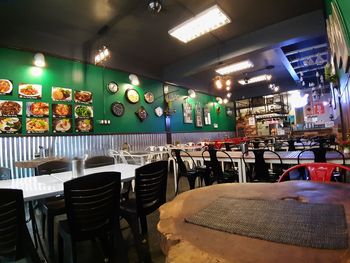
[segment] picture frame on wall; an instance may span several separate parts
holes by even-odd
[[[201,103],[197,103],[195,107],[195,112],[196,120],[195,125],[196,123],[196,127],[203,127],[202,114],[202,108],[200,104]]]
[[[207,104],[204,108],[204,125],[211,125],[211,117],[209,104],[208,106]]]
[[[183,104],[183,112],[184,122],[185,124],[189,124],[193,123],[192,112],[192,105],[190,103],[186,102],[184,103]]]

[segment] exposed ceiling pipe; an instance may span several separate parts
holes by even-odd
[[[305,48],[297,50],[292,51],[284,54],[286,55],[287,56],[288,56],[303,52],[315,49],[321,48],[328,47],[328,44],[326,43],[322,44],[321,44]]]
[[[290,63],[294,63],[306,60],[311,58],[316,57],[319,55],[323,56],[324,55],[328,55],[328,52],[321,52],[323,53],[318,53],[307,56],[300,58],[295,59],[291,61],[290,62]]]
[[[305,73],[313,71],[321,70],[324,69],[324,66],[320,67],[319,67],[312,69],[305,70],[301,71],[297,71],[298,75],[300,73]]]

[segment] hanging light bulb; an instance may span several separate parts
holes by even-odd
[[[301,75],[300,79],[301,83],[303,81],[303,77]]]
[[[227,104],[228,103],[228,99],[226,98],[224,98],[223,101],[224,104]]]
[[[215,87],[216,85],[217,89],[222,89],[222,85],[223,87],[221,80],[219,79],[218,78],[215,82]]]
[[[316,77],[319,77],[320,75],[318,71],[316,71]]]
[[[228,97],[226,98],[231,98],[232,94],[230,91],[229,94],[228,92],[226,96]]]
[[[302,86],[305,86],[305,81],[302,81]]]

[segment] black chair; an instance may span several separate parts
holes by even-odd
[[[85,162],[85,168],[93,168],[103,166],[111,165],[115,164],[115,160],[113,157],[107,156],[93,156],[95,157],[88,158]]]
[[[26,258],[30,259],[30,262],[36,263],[40,263],[41,261],[35,249],[33,244],[25,222],[23,194],[22,190],[6,189],[0,189],[0,262],[14,262],[21,259]]]
[[[11,169],[3,167],[0,167],[0,180],[7,180],[11,179]]]
[[[250,150],[246,152],[242,155],[243,160],[246,168],[247,176],[250,182],[276,182],[281,174],[283,173],[283,165],[281,157],[275,152],[270,150],[264,149],[253,149],[255,150]],[[266,153],[272,153],[277,159],[279,163],[275,166],[273,170],[269,169],[270,165],[266,163],[264,155]],[[254,163],[247,163],[246,159],[249,152],[253,153],[255,159]]]
[[[320,147],[318,148],[314,148],[306,149],[302,151],[298,154],[297,159],[298,164],[300,164],[300,160],[305,152],[309,152],[313,153],[314,157],[314,162],[317,163],[326,163],[327,161],[327,153],[334,153],[333,157],[337,156],[341,158],[342,160],[342,165],[345,165],[345,157],[343,153],[333,148],[325,147]],[[339,175],[335,173],[331,180],[335,181],[346,182],[346,173],[343,169]],[[303,177],[307,177],[307,175],[305,171],[306,170],[302,168],[300,169],[299,170],[299,174],[303,176]]]
[[[187,178],[189,183],[190,189],[194,189],[195,187],[195,182],[198,176],[200,179],[203,175],[202,170],[198,169],[193,159],[189,153],[180,149],[173,149],[171,153],[178,166],[177,177],[177,185],[175,193],[176,196],[178,193],[179,185],[179,181],[181,177],[185,177]],[[183,155],[191,160],[193,169],[188,168],[182,159],[181,155]]]
[[[143,166],[135,170],[135,198],[131,198],[126,202],[122,202],[121,207],[121,216],[126,219],[130,226],[135,240],[140,261],[150,261],[150,256],[148,251],[147,232],[148,234],[147,216],[155,211],[166,202],[167,176],[168,178],[167,161],[158,161]],[[147,247],[143,247],[143,243],[147,245]],[[141,236],[140,233],[140,226],[141,228]]]
[[[123,245],[119,219],[120,205],[120,173],[116,172],[105,172],[88,175],[68,181],[64,183],[64,189],[65,203],[67,215],[67,220],[59,221],[58,244],[58,249],[59,263],[63,262],[64,255],[63,252],[64,244],[69,244],[72,250],[72,257],[73,263],[77,262],[76,243],[80,241],[91,240],[97,238],[101,240],[102,247],[105,257],[105,262],[112,257],[113,243],[113,235],[116,235],[118,242],[118,249]]]
[[[228,153],[224,151],[219,151],[213,148],[209,148],[211,149],[208,149],[210,160],[208,164],[207,164],[212,175],[209,182],[211,184],[215,181],[217,181],[217,183],[228,183],[237,182],[238,180],[238,173],[236,169],[234,167],[234,163],[232,159]],[[230,165],[229,169],[223,171],[222,166],[217,157],[217,156],[218,151],[219,152],[225,155],[230,161]],[[208,185],[207,183],[206,181],[206,185]]]
[[[42,209],[42,218],[41,220],[43,236],[45,239],[46,219],[47,217],[47,231],[48,231],[47,235],[50,255],[54,254],[54,216],[65,214],[65,205],[63,196],[57,196],[43,199],[39,201]],[[71,163],[67,161],[59,160],[55,160],[42,164],[37,167],[37,175],[51,174],[69,171],[71,170]]]

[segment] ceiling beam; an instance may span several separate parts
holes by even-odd
[[[273,47],[279,47],[297,42],[298,41],[311,38],[325,34],[325,24],[319,22],[324,20],[322,10],[312,12],[266,27],[262,29],[227,41],[222,45],[218,45],[203,51],[200,51],[181,60],[175,63],[168,65],[163,72],[163,79],[167,81],[175,81],[200,72],[206,69],[214,67],[218,64],[218,50],[220,50],[221,61],[223,61],[244,55],[250,53],[269,49]],[[178,83],[182,85],[186,83]]]

